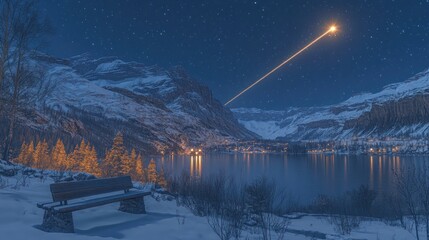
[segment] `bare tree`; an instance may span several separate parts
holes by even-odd
[[[415,232],[417,240],[419,240],[419,229],[420,223],[419,214],[418,209],[419,211],[420,197],[420,188],[418,179],[416,175],[418,173],[415,167],[411,165],[411,167],[399,170],[394,172],[396,189],[407,211],[411,216],[414,223]]]
[[[416,173],[415,177],[416,177],[417,184],[419,188],[419,193],[418,197],[420,205],[421,211],[426,229],[426,239],[429,239],[429,180],[428,169],[426,168],[419,168]]]
[[[9,94],[9,97],[3,105],[7,109],[9,121],[9,125],[7,134],[4,145],[3,159],[9,161],[10,148],[14,136],[14,132],[17,116],[21,109],[29,98],[29,90],[36,79],[41,77],[32,65],[29,60],[33,45],[36,40],[45,33],[44,24],[38,14],[37,8],[34,1],[30,0],[6,0],[2,6],[4,15],[0,17],[7,22],[7,27],[4,27],[2,39],[2,54],[0,62],[0,77],[2,77],[2,82],[6,87],[4,96]]]
[[[14,39],[13,22],[16,17],[16,10],[13,6],[14,1],[10,0],[5,0],[0,2],[0,22],[1,20],[0,27],[0,116],[2,115],[2,111],[4,107],[6,100],[5,95],[6,97],[5,91],[6,92],[5,86],[6,70],[8,68],[8,64],[10,59],[12,43]]]
[[[245,219],[245,210],[244,193],[242,189],[236,185],[232,179],[228,179],[227,183],[223,184],[223,189],[218,189],[221,195],[220,199],[219,208],[213,208],[209,209],[207,216],[208,223],[221,240],[225,240],[233,238],[236,239],[240,239]]]
[[[245,198],[247,210],[251,215],[251,219],[255,222],[256,226],[260,229],[264,240],[275,239],[283,239],[285,233],[290,222],[285,218],[281,216],[286,213],[286,205],[287,197],[286,193],[278,190],[273,182],[269,182],[266,178],[257,179],[257,180],[245,187]]]

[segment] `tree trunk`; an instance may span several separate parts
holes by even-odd
[[[429,217],[427,214],[426,219],[426,232],[427,240],[429,240]]]
[[[20,78],[22,73],[20,72],[21,68],[21,60],[23,56],[19,55],[16,72],[15,76],[13,78],[13,85],[14,89],[11,101],[11,109],[10,118],[9,129],[3,156],[4,160],[9,163],[10,162],[9,157],[10,159],[10,147],[11,147],[14,134],[14,131],[16,116],[20,94],[20,89],[21,85],[20,83],[21,79]]]
[[[419,226],[417,216],[412,217],[414,218],[415,225],[416,239],[419,240]]]
[[[9,157],[10,159],[10,147],[11,147],[14,134],[15,121],[16,109],[16,104],[14,104],[10,118],[10,121],[9,128],[6,140],[5,145],[3,156],[3,160],[4,160],[9,163],[10,162]]]

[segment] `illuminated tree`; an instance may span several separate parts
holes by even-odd
[[[79,146],[76,146],[74,150],[69,154],[68,155],[66,160],[65,169],[67,171],[73,171],[77,170],[78,166],[77,164],[78,162],[79,150]]]
[[[162,167],[161,169],[157,176],[157,185],[162,186],[160,187],[166,188],[167,186],[167,181],[165,177],[164,169]]]
[[[84,154],[83,159],[83,160],[80,165],[80,170],[98,177],[101,176],[101,172],[97,159],[97,154],[94,147],[90,147],[89,145],[90,144],[86,145]]]
[[[131,175],[133,170],[134,170],[133,165],[133,160],[130,154],[129,156],[127,152],[123,152],[125,153],[121,156],[121,164],[120,175],[124,175],[123,176],[127,175]]]
[[[155,162],[152,158],[148,166],[147,173],[147,178],[148,178],[147,180],[152,183],[156,183],[157,181],[158,176],[157,178],[156,164]]]
[[[34,163],[34,154],[35,150],[33,141],[31,141],[27,146],[27,152],[26,157],[27,158],[23,159],[23,165],[28,166],[32,166]]]
[[[122,167],[123,169],[123,163],[122,163],[125,155],[127,155],[126,150],[123,144],[123,136],[120,132],[115,136],[111,150],[106,153],[106,155],[105,159],[102,164],[102,172],[104,176],[108,176],[112,177],[115,176],[119,176],[124,173],[123,172]]]
[[[45,141],[47,140],[43,140],[41,143],[40,140],[37,144],[35,151],[33,155],[34,159],[34,164],[33,164],[35,168],[43,169],[47,169],[50,168],[51,163],[49,151],[47,142]]]
[[[88,142],[88,146],[85,142],[83,138],[80,144],[76,153],[76,163],[77,169],[75,170],[81,170],[80,167],[83,161],[84,161],[85,155],[90,150],[89,148],[89,144]]]
[[[147,182],[145,169],[143,167],[143,163],[141,155],[140,154],[136,157],[135,164],[135,168],[134,175],[132,176],[134,180],[144,182],[142,183]]]
[[[135,149],[132,149],[131,153],[130,155],[126,154],[124,156],[122,163],[122,171],[123,175],[130,175],[134,180],[136,168],[136,161],[137,155]]]
[[[22,164],[24,164],[26,157],[27,159],[28,151],[28,146],[24,141],[21,146],[21,148],[19,156],[15,159],[15,163]]]
[[[53,164],[52,168],[57,169],[55,170],[63,171],[67,170],[67,154],[65,150],[65,147],[61,139],[58,139],[55,146],[53,147],[52,152],[52,160]]]

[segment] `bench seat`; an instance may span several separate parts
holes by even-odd
[[[52,198],[52,202],[42,203],[38,203],[36,206],[45,210],[43,222],[40,228],[45,231],[50,232],[74,232],[73,216],[72,212],[104,205],[116,202],[120,202],[119,211],[135,214],[146,214],[144,201],[144,197],[152,193],[135,190],[131,190],[133,186],[130,176],[123,176],[121,177],[108,178],[74,182],[64,182],[51,184],[50,187]]]
[[[62,205],[58,202],[56,202],[41,204],[39,202],[38,206],[43,209],[61,213],[71,212],[104,205],[125,200],[137,198],[146,196],[150,195],[150,192],[133,191],[129,191],[129,192],[97,198],[85,200],[77,202],[69,203],[66,205]]]

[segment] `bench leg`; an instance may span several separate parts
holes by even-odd
[[[46,231],[47,232],[55,232],[70,233],[74,233],[74,229],[73,218],[72,213],[57,213],[49,210],[45,210],[42,226],[41,225],[42,230]]]
[[[145,209],[144,198],[142,197],[138,197],[140,198],[135,198],[121,201],[120,204],[119,211],[136,214],[142,214],[146,213]]]

